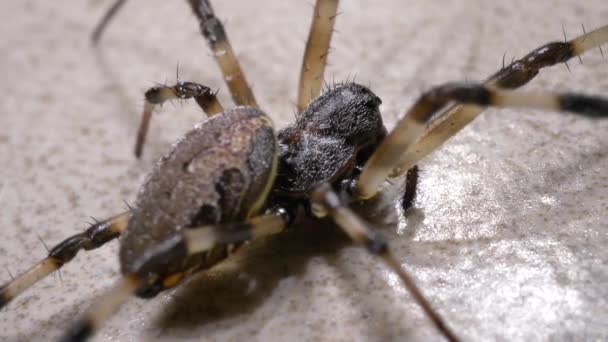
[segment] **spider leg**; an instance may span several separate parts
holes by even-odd
[[[315,4],[313,17],[303,59],[300,75],[297,106],[299,114],[301,113],[311,100],[319,95],[323,80],[323,76],[329,49],[331,37],[334,30],[335,19],[337,15],[338,0],[317,0]]]
[[[362,199],[371,198],[376,194],[380,185],[387,177],[399,162],[403,151],[407,151],[422,134],[426,125],[436,111],[451,101],[467,104],[474,104],[481,107],[487,107],[492,106],[510,108],[519,107],[571,112],[591,118],[608,118],[608,99],[604,98],[567,93],[562,94],[546,93],[535,93],[507,90],[492,87],[481,84],[447,83],[425,92],[414,104],[393,130],[384,140],[368,160],[356,185],[355,194]]]
[[[607,25],[566,42],[557,42],[546,44],[534,50],[522,58],[501,69],[489,78],[485,83],[490,86],[505,88],[518,88],[531,80],[539,73],[540,69],[561,63],[565,63],[571,58],[580,56],[587,51],[608,42],[608,25]],[[438,119],[431,124],[417,142],[401,156],[399,166],[391,173],[391,177],[397,176],[410,168],[423,158],[472,121],[482,112],[483,108],[475,106],[467,106],[455,105],[447,108]]]
[[[254,217],[246,222],[242,223],[218,225],[214,226],[206,226],[185,230],[183,234],[188,254],[194,254],[209,250],[218,245],[223,244],[232,244],[244,242],[279,233],[284,229],[289,220],[286,216],[270,214],[262,216]]]
[[[184,257],[211,250],[216,247],[223,245],[227,246],[257,239],[281,232],[289,221],[290,217],[280,209],[276,212],[268,215],[258,216],[241,223],[231,223],[205,226],[183,230],[182,234],[171,237],[147,253],[144,259],[138,261],[140,272],[136,274],[126,274],[118,281],[116,285],[105,293],[95,301],[88,312],[71,327],[61,341],[83,341],[89,337],[108,319],[119,309],[122,304],[142,286],[145,285],[145,274],[152,273],[158,269],[162,269],[162,265],[169,255],[174,256],[178,254]],[[163,288],[171,288],[184,278],[182,273],[167,276],[163,281]]]
[[[215,94],[206,86],[191,82],[179,82],[174,86],[159,86],[151,88],[145,92],[145,100],[144,109],[142,115],[142,119],[138,131],[135,149],[135,154],[138,159],[141,156],[147,133],[152,112],[157,105],[161,105],[166,101],[176,99],[187,99],[194,98],[198,105],[210,116],[223,112],[223,107],[219,102]]]
[[[402,197],[402,201],[401,205],[404,210],[411,208],[416,195],[419,175],[419,170],[417,165],[415,165],[409,169],[405,178],[405,191]]]
[[[252,91],[247,82],[232,48],[230,44],[223,25],[221,21],[215,16],[209,0],[189,0],[192,10],[199,20],[201,32],[207,41],[221,70],[234,102],[238,105],[257,107],[256,101]]]
[[[230,44],[222,23],[215,15],[212,8],[209,0],[188,0],[194,13],[199,21],[201,32],[207,41],[219,66],[230,91],[232,98],[237,105],[243,105],[257,107],[256,101],[252,91],[247,82],[232,48]],[[93,44],[96,44],[100,39],[108,24],[124,4],[127,0],[116,0],[114,3],[104,15],[96,27],[91,37]]]
[[[91,225],[88,229],[81,233],[71,236],[60,243],[50,250],[47,257],[24,273],[15,278],[11,281],[0,288],[0,309],[11,301],[11,300],[24,291],[49,274],[59,269],[65,264],[74,258],[77,253],[81,250],[89,250],[97,248],[112,240],[117,237],[126,229],[129,213],[125,212],[106,220]]]
[[[450,341],[458,341],[457,337],[450,329],[424,296],[412,278],[398,262],[390,251],[386,240],[376,231],[366,225],[361,218],[345,205],[338,195],[334,192],[329,184],[323,183],[313,190],[311,195],[312,209],[315,216],[321,217],[327,215],[331,216],[338,226],[358,245],[363,246],[371,253],[381,258],[387,267],[397,274],[403,284],[421,307],[429,318],[444,337]]]
[[[117,0],[107,11],[97,25],[93,32],[91,36],[91,41],[95,46],[99,41],[108,24],[124,4],[127,0]]]

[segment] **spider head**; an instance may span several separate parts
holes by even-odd
[[[339,84],[327,90],[320,96],[313,100],[298,118],[295,127],[298,131],[311,133],[317,135],[340,139],[344,139],[348,145],[367,145],[371,142],[377,140],[379,135],[384,136],[384,129],[379,107],[382,101],[367,87],[352,82]]]
[[[331,88],[312,101],[298,117],[295,123],[286,127],[278,133],[279,149],[279,164],[276,188],[282,192],[295,193],[303,193],[309,190],[316,184],[323,181],[336,181],[349,174],[353,167],[366,158],[386,135],[379,109],[381,101],[370,89],[355,83],[343,83]]]

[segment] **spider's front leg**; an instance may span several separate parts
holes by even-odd
[[[388,267],[398,276],[403,284],[421,307],[429,318],[444,337],[450,341],[459,341],[455,335],[425,297],[412,278],[395,258],[389,249],[388,243],[378,232],[371,228],[339,198],[328,183],[323,183],[315,188],[311,194],[312,210],[313,214],[318,217],[329,215],[344,232],[357,244],[364,247],[371,253],[379,257],[384,263]]]
[[[484,84],[494,87],[510,89],[521,87],[530,81],[539,73],[541,69],[561,63],[565,63],[572,58],[577,57],[590,50],[608,42],[608,25],[587,33],[567,42],[555,42],[546,44],[534,50],[522,58],[504,67],[489,78]],[[435,150],[448,139],[471,122],[483,111],[484,107],[464,105],[454,105],[444,110],[438,118],[426,130],[414,146],[401,154],[399,165],[391,172],[391,177],[396,176],[409,169],[431,152]]]
[[[591,118],[608,118],[608,98],[566,93],[562,94],[519,92],[495,88],[481,84],[449,83],[434,88],[424,93],[398,123],[394,129],[384,140],[368,160],[354,189],[356,196],[361,199],[367,199],[373,197],[378,191],[380,185],[389,175],[393,169],[399,165],[404,151],[408,151],[423,133],[427,124],[431,119],[434,113],[451,101],[464,104],[473,104],[482,108],[492,106],[497,107],[514,108],[519,107],[571,112]]]
[[[187,99],[194,98],[197,103],[209,117],[219,113],[223,112],[223,108],[215,94],[210,88],[203,85],[191,82],[179,82],[173,86],[159,86],[151,88],[145,92],[145,102],[140,125],[138,129],[137,138],[135,148],[135,154],[137,158],[141,157],[142,152],[146,137],[152,113],[156,106],[162,105],[165,101],[177,99]]]

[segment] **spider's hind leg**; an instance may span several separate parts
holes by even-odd
[[[7,304],[14,298],[21,293],[49,274],[59,269],[65,264],[74,258],[80,250],[89,250],[97,248],[112,240],[117,237],[126,229],[129,213],[125,212],[106,220],[94,224],[83,232],[72,236],[64,240],[49,251],[49,255],[39,263],[0,288],[0,308]]]

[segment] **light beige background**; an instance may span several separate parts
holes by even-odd
[[[403,216],[393,205],[402,181],[396,182],[383,201],[371,208],[373,222],[390,238],[398,259],[412,272],[432,303],[465,341],[500,340],[608,340],[608,136],[608,120],[592,121],[565,114],[534,111],[490,110],[435,153],[421,162],[422,178],[414,210]],[[168,105],[153,121],[144,160],[136,161],[131,153],[144,90],[157,82],[173,82],[178,63],[181,79],[198,81],[220,89],[220,98],[228,107],[229,97],[185,1],[130,0],[108,31],[98,51],[89,46],[88,35],[111,1],[6,1],[0,22],[0,87],[0,232],[0,283],[46,256],[38,236],[50,246],[85,227],[90,215],[102,218],[124,209],[123,201],[132,202],[146,171],[174,140],[203,117],[192,103]],[[364,252],[343,242],[338,234],[325,235],[308,222],[306,230],[274,238],[253,249],[246,262],[238,262],[149,301],[133,299],[97,334],[95,341],[183,341],[295,340],[360,341],[441,340],[395,277]],[[393,127],[395,120],[422,90],[445,81],[482,80],[500,67],[503,53],[509,61],[550,40],[562,39],[562,24],[570,38],[581,33],[581,23],[589,30],[608,23],[608,3],[604,0],[568,1],[342,1],[327,79],[353,79],[368,85],[384,100],[382,108],[387,125]],[[297,76],[312,9],[311,1],[247,1],[225,0],[214,3],[261,105],[281,128],[293,118]],[[51,275],[0,312],[0,341],[45,341],[58,336],[118,275],[116,241],[103,249],[80,255],[62,271],[62,281]],[[608,61],[594,50],[577,62],[544,71],[527,89],[567,90],[608,96]]]

